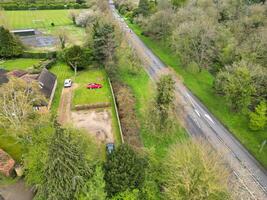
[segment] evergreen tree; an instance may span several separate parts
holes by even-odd
[[[87,182],[83,188],[83,193],[79,199],[80,200],[105,200],[106,198],[105,186],[104,175],[103,171],[101,166],[97,166],[94,173],[93,177]]]
[[[105,174],[104,178],[106,182],[106,191],[110,197],[117,194],[125,191],[130,190],[136,189],[141,187],[144,181],[145,174],[145,170],[147,163],[145,159],[140,157],[127,145],[123,144],[116,149],[113,153],[108,156],[107,161],[105,165]]]
[[[6,29],[2,26],[0,26],[0,58],[8,58],[20,55],[23,51],[23,46],[19,40],[12,34]]]
[[[101,64],[106,64],[110,61],[111,61],[113,57],[115,52],[116,44],[114,31],[114,26],[109,24],[101,24],[101,26],[98,22],[94,24],[93,29],[93,41],[94,57],[97,62]]]
[[[51,140],[49,147],[48,158],[45,169],[45,177],[40,189],[37,194],[37,198],[49,200],[74,200],[79,194],[81,188],[85,181],[85,178],[89,177],[90,173],[89,168],[86,163],[85,148],[80,141],[74,138],[75,133],[74,133],[69,130],[63,129],[58,126],[57,125],[55,133]]]
[[[266,102],[263,101],[256,107],[255,112],[250,113],[250,122],[249,126],[251,130],[260,130],[264,129],[267,123],[267,106]]]

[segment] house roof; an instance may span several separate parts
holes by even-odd
[[[10,174],[15,165],[15,161],[4,151],[1,148],[0,151],[0,173],[4,174],[5,176],[9,176],[12,174]]]
[[[9,71],[8,75],[12,75],[11,76],[19,78],[27,74],[27,71],[21,70],[15,70],[10,72]]]
[[[54,87],[56,83],[57,78],[56,75],[55,75],[47,70],[45,67],[40,74],[38,78],[39,85],[41,88],[41,92],[48,98],[50,98],[53,92]]]

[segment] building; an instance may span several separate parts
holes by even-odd
[[[48,101],[44,102],[40,105],[36,106],[37,111],[38,110],[44,110],[43,107],[46,110],[49,110],[51,106],[54,96],[57,85],[57,76],[50,72],[45,68],[40,72],[42,73],[38,74],[30,74],[26,71],[22,70],[17,70],[11,71],[9,72],[3,69],[0,69],[0,87],[2,85],[1,84],[8,83],[10,77],[14,77],[22,79],[28,82],[31,81],[36,81],[39,85],[41,93],[46,97]]]
[[[0,173],[6,176],[12,176],[14,172],[15,162],[11,157],[11,156],[1,149],[0,150]]]
[[[35,35],[35,30],[33,29],[26,29],[22,30],[12,30],[11,33],[15,34],[13,35],[22,36],[30,36]]]

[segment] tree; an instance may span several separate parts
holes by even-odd
[[[196,141],[189,141],[177,144],[170,148],[166,157],[163,163],[163,188],[164,194],[166,199],[175,200],[188,200],[186,199],[211,200],[215,199],[218,200],[225,200],[230,199],[229,197],[227,185],[229,175],[227,171],[224,167],[223,160],[220,156],[216,154],[214,150],[207,144],[203,144]]]
[[[168,130],[171,126],[172,120],[172,115],[174,114],[173,110],[174,104],[174,97],[175,99],[174,92],[174,81],[170,75],[164,75],[166,76],[162,76],[157,84],[157,93],[155,99],[155,101],[152,106],[151,117],[152,122],[148,123],[150,124],[156,127],[153,128],[159,131]]]
[[[267,106],[266,102],[262,101],[255,109],[255,112],[250,113],[250,123],[249,125],[250,129],[255,131],[259,130],[263,130],[265,127],[267,123]]]
[[[67,39],[68,39],[67,33],[65,29],[63,27],[61,30],[60,28],[57,34],[60,42],[61,48],[61,49],[65,49]]]
[[[248,67],[249,63],[245,61],[235,62],[232,66],[226,66],[224,71],[219,72],[216,77],[215,84],[215,89],[225,96],[227,101],[233,110],[236,111],[246,110],[251,103],[252,97],[252,96],[255,92],[255,87],[252,80],[252,76],[250,72]]]
[[[51,139],[49,146],[47,163],[46,162],[44,179],[37,193],[37,198],[51,200],[63,200],[76,199],[79,194],[81,189],[83,185],[86,181],[91,175],[90,169],[86,161],[85,148],[86,148],[81,138],[77,137],[75,139],[75,133],[73,130],[65,129],[60,128],[56,123],[55,132]]]
[[[148,16],[150,13],[150,4],[148,0],[141,0],[139,1],[138,10],[138,14],[142,14],[144,16]]]
[[[23,46],[21,42],[12,34],[6,29],[2,26],[0,26],[0,58],[9,58],[13,57],[18,56],[23,53]]]
[[[122,192],[112,198],[111,200],[137,200],[141,199],[139,197],[139,190],[135,189],[132,191],[130,191],[128,190],[124,192]]]
[[[114,26],[109,24],[99,24],[98,22],[94,24],[93,29],[93,45],[94,57],[97,62],[101,64],[106,64],[113,59],[114,54],[115,52],[116,44],[114,31]]]
[[[77,13],[75,11],[71,10],[69,13],[69,17],[72,21],[74,25],[76,25],[76,21]]]
[[[105,164],[105,174],[104,178],[106,182],[106,190],[109,197],[122,192],[129,190],[137,189],[141,187],[144,181],[144,175],[145,175],[144,171],[146,167],[146,159],[139,157],[127,144],[123,144],[117,148],[113,153],[109,155]]]
[[[85,183],[85,185],[82,190],[82,194],[80,196],[79,200],[105,200],[106,198],[105,186],[104,175],[103,171],[101,166],[96,166],[93,176],[90,180]]]
[[[87,56],[85,50],[84,50],[79,46],[75,45],[69,48],[64,51],[64,58],[68,65],[70,65],[73,69],[75,73],[75,77],[78,69],[82,69],[86,67],[89,64],[90,60],[90,56]]]
[[[8,83],[3,84],[0,88],[0,125],[6,129],[11,128],[15,134],[24,132],[34,124],[38,118],[39,114],[32,107],[42,104],[40,103],[46,101],[44,96],[40,92],[39,85],[35,82],[27,82],[23,80],[15,78],[11,78]]]
[[[185,4],[187,0],[171,0],[172,5],[176,7],[179,7]]]

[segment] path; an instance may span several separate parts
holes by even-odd
[[[158,57],[153,54],[153,53],[128,26],[116,11],[113,1],[111,0],[109,2],[115,20],[117,20],[119,25],[124,32],[130,46],[132,46],[136,51],[138,55],[143,61],[145,65],[145,68],[150,77],[153,81],[157,81],[162,74],[171,74],[175,79],[176,106],[177,113],[182,115],[187,130],[190,135],[196,137],[202,137],[212,144],[215,149],[220,153],[224,155],[225,160],[229,165],[239,181],[249,193],[252,199],[267,200],[267,172],[258,162],[240,143],[208,110],[183,84],[177,77],[177,74],[163,64]]]
[[[72,87],[70,88],[63,88],[61,95],[61,97],[58,112],[58,122],[61,124],[65,124],[71,121],[71,110],[72,92]]]
[[[26,188],[24,181],[22,180],[20,180],[14,184],[6,186],[2,188],[0,188],[0,193],[4,198],[6,200],[32,200],[34,196],[34,195],[31,190],[27,187]]]

